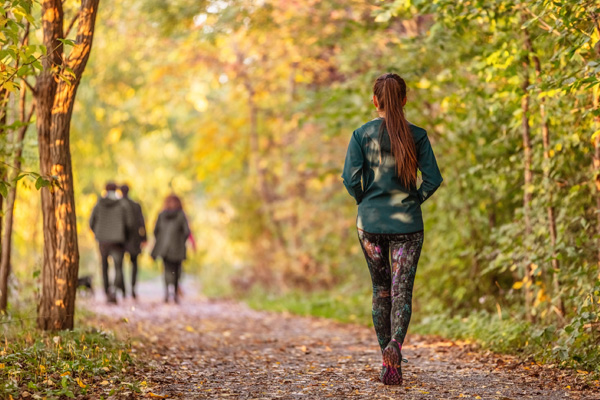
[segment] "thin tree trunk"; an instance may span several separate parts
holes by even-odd
[[[41,190],[43,216],[44,250],[41,297],[38,309],[38,327],[45,330],[73,329],[73,327],[79,258],[70,145],[70,124],[76,92],[84,69],[90,54],[99,0],[82,0],[79,18],[78,32],[74,47],[65,63],[74,72],[74,77],[68,82],[61,80],[57,84],[56,74],[63,65],[62,56],[63,20],[62,0],[42,0],[42,23],[44,34],[44,43],[48,50],[48,56],[44,60],[44,71],[38,79],[35,92],[36,96],[38,140],[41,173],[46,177],[55,177],[57,184]]]
[[[11,257],[12,237],[14,217],[14,208],[17,192],[18,183],[17,178],[20,172],[24,138],[29,125],[28,124],[34,111],[33,105],[30,111],[26,116],[26,89],[22,88],[20,93],[19,110],[19,121],[25,124],[19,128],[14,145],[16,149],[13,159],[13,165],[14,169],[9,181],[13,183],[9,190],[5,214],[5,224],[2,238],[0,264],[0,312],[6,311],[8,299],[8,279],[11,267]]]
[[[594,145],[593,168],[596,193],[596,210],[597,224],[596,228],[597,242],[597,256],[598,278],[600,280],[600,134],[597,134],[594,139]],[[595,86],[592,93],[593,99],[593,109],[597,111],[600,110],[600,89],[596,86]],[[596,32],[600,39],[600,25],[598,15],[592,12],[591,16],[595,25]],[[596,115],[594,118],[596,132],[600,132],[600,115]],[[600,53],[597,52],[596,56],[600,56]]]
[[[276,243],[283,252],[287,253],[287,246],[282,227],[273,214],[272,204],[275,199],[268,185],[264,167],[260,164],[260,155],[258,125],[258,108],[254,99],[254,89],[249,81],[249,78],[245,77],[245,84],[248,95],[248,100],[250,127],[249,137],[250,147],[250,166],[251,174],[255,176],[257,183],[257,191],[262,201],[261,210],[268,220],[267,222],[271,225],[275,238]]]
[[[0,103],[0,111],[2,112],[0,115],[0,135],[5,136],[6,134],[6,119],[7,113],[5,108]],[[8,280],[8,277],[0,282],[0,296],[7,296]],[[3,225],[4,205],[4,197],[0,195],[0,232],[2,232]],[[0,165],[0,179],[5,182],[7,178],[7,167],[4,165]],[[2,98],[4,94],[4,90],[0,88],[0,98]],[[0,247],[1,249],[2,239],[0,234]],[[0,315],[3,315],[4,309],[0,310]]]
[[[596,206],[597,228],[597,264],[599,271],[598,276],[600,280],[600,134],[597,134],[594,139],[594,154],[593,161],[594,179],[596,191]],[[596,110],[600,110],[600,90],[596,87],[593,92],[593,108]],[[600,116],[595,116],[594,119],[595,122],[596,132],[600,131]]]
[[[529,94],[528,90],[529,84],[529,80],[525,71],[522,83],[523,96],[521,101],[522,117],[522,140],[524,152],[524,180],[523,203],[523,209],[525,224],[524,241],[530,236],[532,231],[531,214],[531,208],[532,194],[531,190],[533,182],[532,167],[532,153],[531,138],[529,120]],[[528,259],[525,268],[525,277],[523,286],[525,291],[525,299],[528,319],[531,319],[532,315],[533,296],[531,288],[533,281],[532,264]]]
[[[543,157],[544,161],[543,170],[545,185],[549,197],[548,200],[547,211],[548,225],[552,250],[552,258],[551,263],[553,270],[553,275],[552,282],[555,296],[558,296],[558,307],[561,313],[564,314],[564,304],[560,295],[560,281],[558,275],[560,267],[556,251],[557,235],[555,209],[553,203],[553,196],[554,188],[551,183],[550,170],[551,163],[550,156],[551,145],[550,142],[550,130],[545,108],[546,100],[544,95],[540,100],[540,115],[542,126]],[[528,52],[533,62],[538,82],[540,82],[542,77],[542,70],[540,60],[536,53],[528,29],[523,29],[525,45]]]

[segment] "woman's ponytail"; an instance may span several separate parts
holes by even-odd
[[[379,104],[379,110],[385,112],[385,126],[389,135],[391,146],[391,150],[395,160],[398,178],[402,184],[407,188],[415,187],[416,183],[418,162],[415,143],[403,110],[403,102],[406,97],[406,85],[403,79],[396,74],[389,73],[381,76],[377,79],[374,85],[374,92]]]

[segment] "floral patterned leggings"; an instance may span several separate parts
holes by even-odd
[[[412,309],[412,298],[413,286],[424,237],[423,231],[407,234],[372,234],[359,229],[358,234],[362,249],[366,259],[371,276],[373,285],[372,314],[374,326],[382,352],[393,338],[401,346],[405,338],[411,317]]]

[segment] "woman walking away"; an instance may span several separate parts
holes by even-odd
[[[165,270],[165,302],[169,301],[169,289],[172,284],[173,287],[173,298],[176,304],[179,302],[179,281],[181,274],[182,263],[186,258],[186,241],[190,234],[189,225],[180,200],[176,195],[172,194],[165,199],[164,208],[159,215],[154,231],[156,241],[151,255],[153,259],[162,258]]]
[[[371,275],[373,288],[372,311],[374,325],[383,357],[383,365],[380,378],[385,385],[397,385],[402,383],[401,363],[402,359],[401,351],[411,317],[413,285],[424,236],[421,204],[431,196],[443,181],[425,130],[407,122],[404,112],[406,101],[406,84],[398,74],[387,73],[376,79],[372,102],[380,115],[353,132],[347,152],[342,178],[348,191],[355,199],[358,205],[357,227],[359,240]],[[417,189],[417,170],[421,170],[422,182]]]

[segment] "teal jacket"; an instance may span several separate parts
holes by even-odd
[[[418,167],[421,172],[422,182],[420,186],[407,188],[402,185],[397,177],[395,160],[391,152],[391,145],[389,136],[384,128],[381,147],[381,162],[380,157],[379,130],[384,119],[378,118],[365,124],[353,132],[348,148],[342,178],[347,190],[355,199],[358,205],[357,228],[372,233],[383,233],[400,234],[417,232],[423,230],[421,204],[433,194],[443,181],[430,143],[425,130],[409,123],[416,146],[418,161]]]

